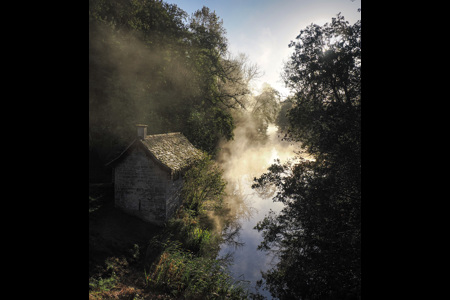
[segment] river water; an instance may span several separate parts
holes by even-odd
[[[219,160],[224,171],[224,177],[228,183],[227,187],[229,195],[225,201],[232,211],[235,221],[228,233],[234,233],[232,241],[221,244],[219,257],[229,256],[232,260],[229,269],[235,279],[247,281],[252,292],[256,291],[268,299],[273,299],[268,291],[256,288],[256,282],[262,278],[261,271],[268,271],[277,261],[275,256],[265,251],[256,250],[263,239],[262,233],[253,228],[271,211],[278,212],[284,207],[282,203],[272,201],[275,191],[263,194],[251,188],[254,177],[260,177],[275,160],[279,158],[282,163],[295,156],[294,151],[299,151],[299,146],[282,141],[277,127],[270,124],[267,131],[268,139],[264,144],[255,144],[246,138],[246,128],[236,128],[235,133],[235,139],[224,145]]]

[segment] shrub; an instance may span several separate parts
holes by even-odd
[[[211,159],[209,155],[205,154],[202,160],[201,160],[185,174],[185,179],[182,190],[183,206],[186,211],[195,216],[207,210],[214,210],[221,207],[224,195],[225,195],[225,189],[226,183],[222,177],[223,172]]]
[[[217,260],[213,258],[195,256],[193,253],[182,249],[180,243],[176,242],[168,242],[164,251],[156,262],[152,266],[149,273],[146,276],[146,281],[151,288],[165,292],[177,297],[182,295],[184,298],[191,299],[205,298],[206,299],[224,298],[231,299],[245,299],[249,296],[242,282],[235,282],[233,278],[226,272],[226,266],[224,261]]]
[[[226,261],[216,259],[221,239],[220,235],[212,234],[210,227],[204,219],[206,211],[213,211],[221,207],[226,182],[222,178],[222,171],[214,164],[209,155],[205,155],[203,159],[186,173],[182,194],[183,204],[177,211],[175,215],[168,223],[163,234],[150,242],[147,256],[150,267],[146,269],[145,280],[147,285],[151,290],[170,294],[175,297],[182,297],[186,299],[198,299],[202,298],[209,299],[248,299],[248,292],[242,281],[235,281],[227,271]]]

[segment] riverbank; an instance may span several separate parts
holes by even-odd
[[[145,254],[149,240],[161,232],[161,228],[144,222],[126,214],[114,207],[112,185],[90,185],[89,190],[89,299],[171,299],[165,295],[153,293],[145,288],[145,280],[143,274],[143,253]]]
[[[254,178],[259,177],[277,160],[284,162],[290,161],[295,163],[299,156],[304,159],[312,159],[305,154],[298,152],[301,148],[299,143],[295,143],[283,140],[284,133],[280,132],[277,126],[269,123],[266,133],[266,138],[261,140],[253,140],[248,138],[248,130],[245,126],[236,128],[234,140],[221,144],[222,151],[217,158],[224,171],[224,179],[228,182],[227,189],[228,197],[224,200],[234,211],[237,242],[233,243],[222,243],[219,256],[228,256],[233,259],[233,263],[229,268],[234,277],[248,281],[251,291],[260,294],[268,299],[274,299],[268,290],[264,290],[264,281],[261,272],[266,272],[276,264],[278,257],[273,253],[259,251],[258,247],[264,240],[262,234],[255,229],[256,224],[263,220],[270,212],[279,213],[284,207],[283,203],[271,201],[277,191],[275,186],[268,186],[263,190],[256,190],[252,188]]]
[[[90,299],[245,299],[250,297],[244,286],[228,274],[226,260],[216,259],[222,237],[213,230],[214,224],[209,218],[203,202],[211,201],[211,199],[198,199],[199,194],[193,193],[190,199],[186,193],[186,200],[174,216],[165,227],[158,227],[144,222],[132,216],[127,215],[114,207],[112,187],[103,186],[90,186],[89,215],[89,295]],[[211,164],[204,164],[200,167],[209,168],[187,174],[187,183],[191,182],[193,187],[201,187],[203,183],[210,185],[211,174],[218,171],[210,168]],[[212,195],[214,199],[218,197],[218,193]],[[202,177],[201,174],[210,174]]]

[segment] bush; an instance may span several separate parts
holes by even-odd
[[[200,214],[207,210],[215,210],[221,207],[225,191],[226,183],[222,177],[223,172],[211,159],[209,155],[205,154],[202,160],[201,160],[185,174],[185,179],[182,191],[183,205],[185,211],[195,216]]]
[[[222,171],[214,164],[209,155],[205,155],[203,159],[186,173],[182,194],[183,198],[183,205],[178,209],[176,214],[168,223],[163,234],[150,242],[147,255],[153,262],[145,275],[147,286],[152,290],[169,294],[186,299],[197,299],[201,298],[210,299],[244,299],[248,298],[247,290],[241,281],[236,282],[227,272],[226,260],[216,259],[221,239],[220,235],[212,233],[205,219],[206,211],[216,210],[221,207],[226,182],[222,178]]]
[[[205,255],[212,252],[211,251],[217,244],[218,238],[212,235],[210,231],[201,227],[198,221],[189,216],[182,219],[174,219],[170,221],[166,229],[167,233],[166,241],[169,239],[179,241],[183,248],[190,251],[194,253],[199,253],[199,255]]]
[[[156,263],[152,265],[149,274],[146,275],[146,280],[149,287],[164,292],[169,293],[177,297],[182,295],[185,299],[196,299],[200,298],[211,299],[219,298],[236,299],[245,299],[249,296],[241,282],[235,282],[231,276],[226,271],[226,267],[225,262],[208,257],[196,256],[191,252],[182,249],[180,243],[170,241],[165,245],[165,250],[160,256]]]

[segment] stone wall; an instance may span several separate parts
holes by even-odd
[[[168,173],[164,171],[145,155],[144,151],[137,147],[120,162],[116,165],[114,175],[115,197],[115,206],[146,221],[161,225],[167,220],[168,205],[171,212],[178,201],[171,193],[179,190],[179,183],[172,182]]]
[[[181,191],[183,186],[183,182],[184,182],[182,178],[177,179],[177,180],[170,182],[167,188],[166,193],[166,220],[170,219],[170,217],[174,214],[176,210],[181,204],[182,199],[181,195]]]

